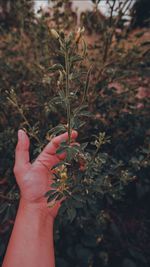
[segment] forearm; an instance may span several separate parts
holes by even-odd
[[[22,200],[21,200],[16,218],[15,223],[9,243],[5,257],[2,267],[21,267],[19,266],[25,267],[29,266],[30,267],[42,267],[40,266],[49,267],[54,267],[55,265],[54,255],[53,232],[53,218],[47,213],[43,211],[35,204],[27,204]]]

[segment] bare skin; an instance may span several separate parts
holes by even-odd
[[[68,134],[66,133],[52,139],[51,141],[44,149],[34,162],[31,165],[29,158],[29,138],[23,130],[18,130],[18,141],[16,149],[14,172],[20,189],[21,195],[20,203],[15,222],[2,267],[55,267],[53,236],[53,228],[54,220],[58,212],[60,206],[60,202],[57,202],[53,208],[48,208],[44,194],[50,189],[50,185],[52,182],[52,175],[49,170],[57,163],[65,158],[65,153],[61,154],[61,156],[57,156],[56,152],[61,142],[68,139]],[[72,131],[71,137],[74,141],[77,136],[77,131]]]

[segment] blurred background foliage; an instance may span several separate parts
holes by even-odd
[[[87,46],[88,53],[84,62],[78,65],[78,73],[87,71],[92,65],[89,89],[88,100],[89,111],[93,114],[91,118],[85,119],[85,124],[79,131],[79,143],[88,143],[86,152],[90,154],[93,149],[91,143],[93,136],[103,132],[110,137],[110,144],[105,143],[97,155],[97,160],[90,177],[99,176],[99,184],[92,187],[93,193],[86,198],[83,205],[83,195],[78,195],[78,203],[68,199],[69,209],[63,204],[55,224],[56,267],[95,267],[99,266],[112,267],[150,267],[150,215],[149,211],[150,195],[150,127],[150,118],[149,113],[150,95],[149,86],[150,82],[149,73],[150,68],[149,61],[150,57],[149,38],[149,0],[137,0],[131,8],[129,0],[124,1],[125,5],[120,5],[113,15],[115,1],[105,1],[110,11],[107,17],[98,10],[99,1],[93,1],[93,10],[81,13],[80,18],[72,8],[71,1],[52,0],[53,5],[44,10],[40,9],[37,16],[34,11],[34,2],[30,0],[2,0],[0,9],[1,33],[0,51],[1,59],[0,103],[0,237],[0,260],[2,264],[4,255],[14,222],[19,200],[19,191],[13,174],[14,152],[17,140],[17,130],[21,127],[27,129],[30,135],[31,143],[31,160],[40,152],[41,145],[48,142],[48,131],[60,123],[66,123],[65,114],[60,106],[52,109],[51,100],[59,90],[59,74],[52,75],[47,69],[55,63],[61,63],[62,58],[54,52],[55,45],[49,33],[50,29],[55,28],[59,32],[77,32],[78,27],[86,27],[84,36]],[[78,78],[74,86],[79,88],[78,97],[82,94],[82,83]],[[128,24],[123,15],[130,10],[131,20]],[[84,185],[87,190],[91,190],[90,178]],[[84,166],[81,161],[80,168],[82,178]],[[12,105],[9,99],[15,99],[17,106]],[[111,184],[112,179],[115,183]]]

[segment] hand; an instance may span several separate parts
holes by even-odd
[[[60,204],[60,200],[55,204],[53,208],[47,208],[47,201],[44,195],[49,189],[50,191],[50,186],[52,182],[52,175],[51,168],[61,160],[65,159],[65,153],[57,156],[56,151],[62,141],[66,141],[68,138],[68,133],[65,133],[54,138],[51,141],[44,149],[34,162],[31,164],[29,160],[29,148],[30,144],[29,139],[27,135],[23,130],[18,130],[18,142],[16,147],[15,160],[14,173],[21,192],[21,199],[28,205],[35,205],[44,211],[48,212],[52,217],[56,217]],[[72,131],[71,138],[74,140],[77,136],[77,131]]]

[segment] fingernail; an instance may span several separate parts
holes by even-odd
[[[78,132],[75,130],[73,130],[73,133],[77,136],[78,136]]]
[[[19,129],[18,132],[18,139],[21,141],[23,138],[23,130]]]

